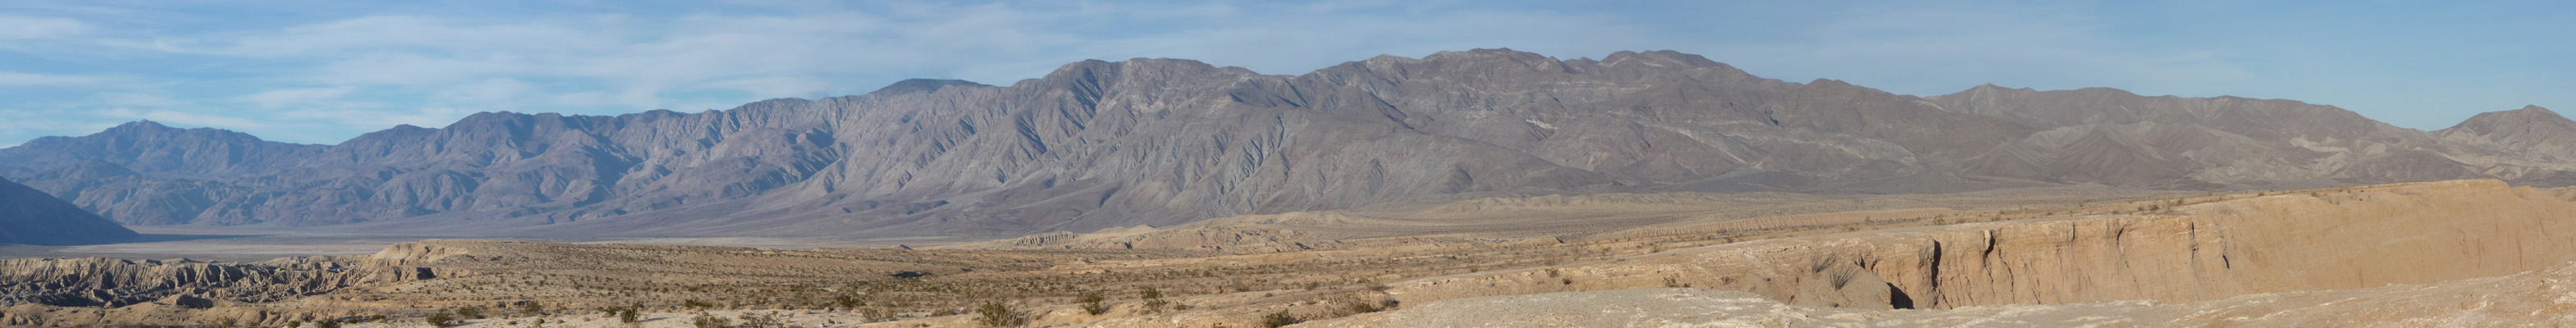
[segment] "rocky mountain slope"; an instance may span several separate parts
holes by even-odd
[[[2545,184],[2576,182],[2554,135],[2477,127],[2431,133],[2389,126],[2337,108],[2285,100],[2147,97],[2109,89],[2042,91],[1987,86],[1933,98],[1899,95],[1831,80],[1796,83],[1762,78],[1698,56],[1665,51],[1565,60],[1509,50],[1474,50],[1411,58],[1383,56],[1294,76],[1268,75],[1185,60],[1085,61],[1003,87],[961,81],[911,80],[863,95],[812,100],[778,99],[697,114],[660,111],[615,116],[479,113],[443,128],[401,126],[326,146],[270,142],[226,130],[170,128],[142,121],[88,136],[45,138],[0,151],[0,172],[126,224],[242,225],[469,235],[1004,235],[1180,223],[1236,215],[1343,209],[1456,195],[1614,191],[1759,191],[1936,192],[2075,183],[2175,189],[2274,188],[2473,178]]]
[[[37,190],[0,178],[0,244],[65,245],[89,244],[113,242],[137,237],[136,232]]]

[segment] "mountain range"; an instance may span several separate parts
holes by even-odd
[[[2276,99],[2149,97],[2106,87],[2046,92],[1986,85],[1944,96],[1901,95],[1827,79],[1799,83],[1763,78],[1699,56],[1669,51],[1613,53],[1601,59],[1563,60],[1504,48],[1408,57],[1382,56],[1288,77],[1177,59],[1078,62],[1004,87],[952,80],[907,80],[864,95],[816,99],[774,99],[726,110],[685,113],[662,110],[613,116],[486,112],[437,129],[404,125],[328,145],[286,144],[219,129],[180,129],[142,120],[80,137],[45,137],[0,151],[0,174],[124,224],[237,226],[469,235],[596,236],[861,236],[1002,235],[1177,223],[1236,215],[1344,209],[1399,202],[1495,194],[1642,191],[1909,193],[2078,184],[2185,190],[2290,188],[2474,178],[2550,186],[2576,184],[2576,122],[2540,107],[2482,114],[2451,128],[2431,132],[2395,127],[2336,107]]]

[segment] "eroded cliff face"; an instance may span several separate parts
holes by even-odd
[[[1606,263],[1422,279],[1397,284],[1396,294],[1410,302],[1465,297],[1566,291],[1685,286],[1745,291],[1799,305],[1863,308],[1942,308],[2010,304],[2055,304],[2128,300],[2191,302],[2270,292],[2360,288],[2497,276],[2553,267],[2576,259],[2576,241],[2563,237],[2576,229],[2576,203],[2554,193],[2490,180],[2461,180],[2281,194],[2167,208],[2145,208],[2146,213],[1935,226],[1757,241],[1675,251]]]
[[[480,256],[453,241],[432,240],[392,245],[374,255],[296,257],[254,262],[207,262],[182,259],[164,260],[128,260],[101,258],[0,260],[0,307],[29,304],[69,307],[119,308],[147,303],[201,309],[221,304],[279,302],[366,285],[458,277],[473,273],[454,264],[501,260],[498,256]]]
[[[142,261],[96,258],[68,259],[22,259],[0,260],[0,306],[27,304],[75,307],[123,307],[148,303],[195,308],[205,308],[232,302],[274,302],[329,292],[371,281],[385,281],[393,276],[375,276],[379,272],[355,265],[353,258],[305,257],[245,263],[215,263],[180,260],[150,260]]]

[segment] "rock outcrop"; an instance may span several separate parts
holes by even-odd
[[[136,232],[37,190],[0,178],[0,244],[67,245],[108,243],[126,240],[139,236]]]
[[[2554,158],[2549,134],[2431,133],[2392,127],[2335,107],[2284,100],[2147,97],[2109,89],[2042,91],[1987,86],[1949,95],[1916,98],[1825,79],[1799,83],[1762,78],[1699,56],[1661,50],[1565,60],[1510,50],[1472,50],[1410,58],[1382,56],[1288,77],[1171,58],[1078,62],[1004,87],[949,80],[909,80],[859,96],[761,101],[728,110],[686,113],[659,110],[618,116],[479,113],[442,128],[399,126],[328,146],[270,142],[224,130],[171,128],[143,121],[84,137],[49,137],[0,151],[0,171],[126,224],[258,225],[454,235],[641,236],[684,235],[1010,235],[1145,225],[1169,226],[1208,218],[1342,209],[1463,194],[1551,191],[1805,191],[1934,192],[2074,183],[2182,189],[2302,187],[2491,177],[2530,185],[2576,181],[2576,164]]]
[[[1459,297],[1672,286],[1684,286],[1745,291],[1797,305],[1882,309],[1897,308],[1939,309],[2004,304],[2060,304],[2132,300],[2193,302],[2272,292],[2363,288],[2394,284],[2422,284],[2554,268],[2576,259],[2576,244],[2563,237],[2576,229],[2576,203],[2551,192],[2486,180],[2463,180],[2283,194],[2166,208],[2148,208],[2149,213],[1947,225],[1746,242],[1667,252],[1624,261],[1531,270],[1424,279],[1396,284],[1396,294],[1411,303]],[[1566,284],[1546,277],[1555,273],[1571,276]]]

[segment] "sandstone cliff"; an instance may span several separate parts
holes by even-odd
[[[2154,213],[1961,224],[1746,242],[1667,252],[1618,262],[1423,279],[1394,284],[1407,303],[1460,297],[1674,286],[1745,291],[1797,305],[1867,308],[1944,308],[2012,304],[2057,304],[2130,300],[2170,302],[2206,301],[2257,293],[2360,288],[2497,276],[2555,267],[2576,259],[2576,244],[2562,236],[2576,227],[2576,203],[2550,192],[2485,180],[2464,180],[2274,195],[2150,210]],[[1569,284],[1548,277],[1562,273]]]

